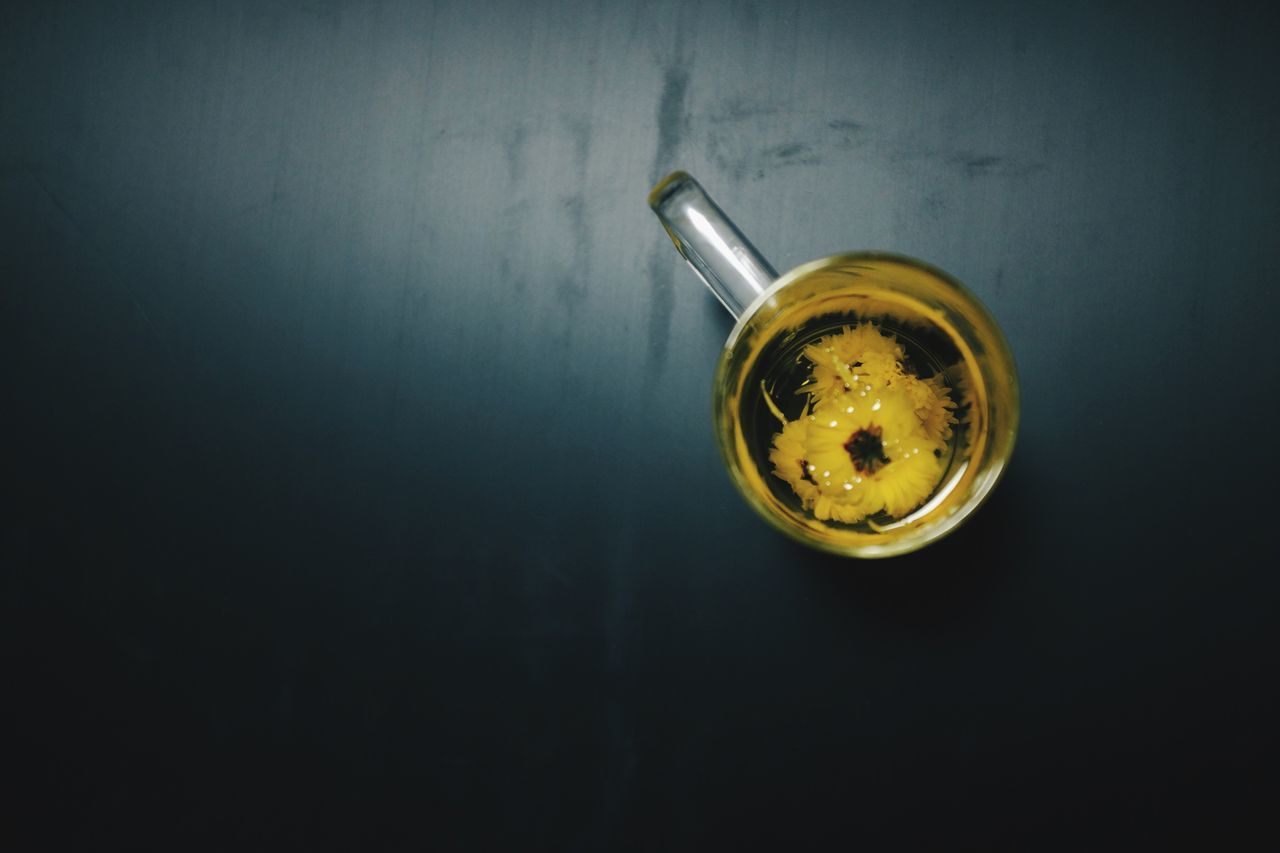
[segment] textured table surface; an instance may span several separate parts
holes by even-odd
[[[1245,833],[1276,799],[1275,564],[1277,236],[1280,232],[1280,67],[1262,8],[1142,8],[1141,4],[314,3],[45,4],[0,12],[0,348],[4,361],[7,510],[0,547],[8,725],[18,749],[3,771],[22,790],[0,835],[177,848],[697,850],[764,844],[784,850],[830,833],[863,847],[1074,849]],[[1020,363],[1025,411],[1014,464],[989,505],[958,535],[914,556],[868,565],[805,552],[760,523],[732,489],[711,439],[710,377],[730,319],[686,268],[644,204],[650,183],[675,167],[694,173],[779,270],[839,249],[876,248],[923,257],[967,282],[1002,323]]]

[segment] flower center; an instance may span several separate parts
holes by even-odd
[[[844,445],[844,449],[848,452],[857,471],[868,474],[873,474],[881,467],[889,463],[889,458],[885,456],[881,435],[881,428],[873,424],[864,429],[856,430]]]

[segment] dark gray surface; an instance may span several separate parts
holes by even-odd
[[[0,831],[183,849],[238,845],[551,849],[711,849],[716,843],[797,845],[827,833],[872,846],[1075,848],[1250,833],[1276,797],[1274,564],[1276,235],[1280,234],[1278,72],[1271,29],[1257,10],[1003,4],[357,4],[313,3],[45,5],[0,13],[0,274],[9,514],[1,546],[9,731],[24,749],[3,771],[23,792]],[[730,320],[681,263],[643,203],[651,182],[675,167],[694,173],[779,269],[840,249],[877,248],[920,256],[965,280],[1003,324],[1023,372],[1024,418],[1015,464],[991,503],[961,534],[915,556],[870,566],[803,552],[765,527],[733,492],[710,438],[709,380]]]

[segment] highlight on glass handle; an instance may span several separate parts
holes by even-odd
[[[778,274],[691,175],[683,171],[675,171],[657,184],[649,195],[649,203],[680,253],[717,298],[735,318],[740,317],[749,305],[778,278]]]

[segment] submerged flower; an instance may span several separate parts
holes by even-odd
[[[804,349],[804,354],[814,367],[799,392],[809,393],[809,403],[799,419],[788,423],[765,393],[770,407],[785,426],[774,437],[770,458],[776,476],[787,482],[806,508],[819,519],[854,523],[881,512],[898,518],[925,502],[943,471],[942,452],[956,420],[950,393],[940,373],[923,380],[910,369],[903,345],[874,324],[864,322],[824,337]]]
[[[927,392],[914,397],[916,404],[915,412],[920,419],[926,434],[936,440],[945,441],[950,438],[953,426],[957,421],[954,412],[956,404],[951,398],[941,374],[936,374],[927,380],[919,380],[919,387]]]
[[[775,476],[787,482],[800,499],[804,508],[809,509],[818,496],[817,486],[812,476],[812,467],[806,457],[805,441],[810,421],[803,415],[800,419],[785,424],[781,432],[775,435],[769,457]]]
[[[871,514],[883,510],[893,516],[905,514],[926,499],[941,475],[942,463],[935,451],[941,451],[941,443],[927,435],[907,396],[900,391],[882,388],[872,397],[841,395],[812,416],[805,444],[809,462],[815,466],[815,480],[819,493],[845,498],[854,498]]]
[[[809,393],[815,404],[821,404],[839,393],[856,390],[856,385],[868,377],[872,369],[868,363],[881,367],[901,362],[906,357],[902,347],[893,337],[885,334],[874,324],[863,322],[851,327],[846,325],[841,332],[823,337],[803,349],[803,355],[813,366],[810,380],[799,388],[797,393]]]

